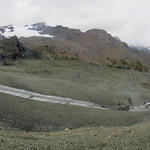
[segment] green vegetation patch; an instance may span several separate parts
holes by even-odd
[[[109,63],[108,66],[109,67],[121,69],[132,69],[142,72],[148,72],[149,71],[149,67],[146,66],[138,60],[134,62],[130,62],[124,59],[116,60],[117,59],[112,59],[108,57],[106,58]]]

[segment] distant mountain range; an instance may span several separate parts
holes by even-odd
[[[71,58],[78,59],[91,64],[100,65],[110,65],[115,64],[113,63],[117,61],[124,60],[129,63],[133,63],[138,61],[146,65],[150,66],[150,54],[148,50],[136,50],[139,48],[134,47],[130,47],[125,43],[121,41],[118,37],[113,37],[105,31],[100,29],[92,29],[85,32],[81,32],[80,30],[61,26],[49,26],[44,23],[36,23],[36,24],[20,26],[9,25],[0,27],[0,38],[3,39],[16,35],[23,46],[33,51],[34,53],[36,52],[40,53],[37,55],[44,55],[44,57],[54,57],[59,59],[64,58]],[[57,52],[57,57],[55,56]]]
[[[144,51],[150,53],[150,47],[138,46],[133,46],[131,45],[130,47],[137,50]]]

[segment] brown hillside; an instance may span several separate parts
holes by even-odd
[[[134,49],[129,48],[127,44],[123,42],[116,39],[106,32],[107,31],[97,29],[93,29],[86,32],[82,32],[79,30],[74,29],[70,29],[66,27],[58,26],[54,27],[50,27],[46,26],[44,32],[45,33],[53,34],[56,37],[52,39],[41,37],[21,38],[20,41],[26,46],[32,49],[36,50],[43,49],[42,47],[48,46],[54,48],[56,52],[63,53],[70,56],[71,55],[77,57],[81,60],[89,63],[98,64],[110,64],[110,60],[119,60],[123,59],[131,63],[134,62],[138,61],[144,64],[149,65],[150,65],[150,54],[143,51],[138,51]],[[40,29],[43,27],[42,25]]]

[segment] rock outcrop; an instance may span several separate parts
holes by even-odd
[[[25,49],[21,43],[19,41],[16,36],[11,38],[5,39],[0,40],[0,63],[3,65],[8,65],[17,60],[21,58],[24,58],[25,50]]]

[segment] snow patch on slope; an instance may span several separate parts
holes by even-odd
[[[34,36],[47,37],[51,38],[55,37],[48,34],[43,34],[39,33],[39,31],[34,30],[32,24],[30,27],[29,25],[21,26],[10,25],[4,28],[4,30],[5,31],[3,34],[1,30],[0,33],[0,34],[6,37],[7,38],[14,36],[21,37],[30,37]]]

